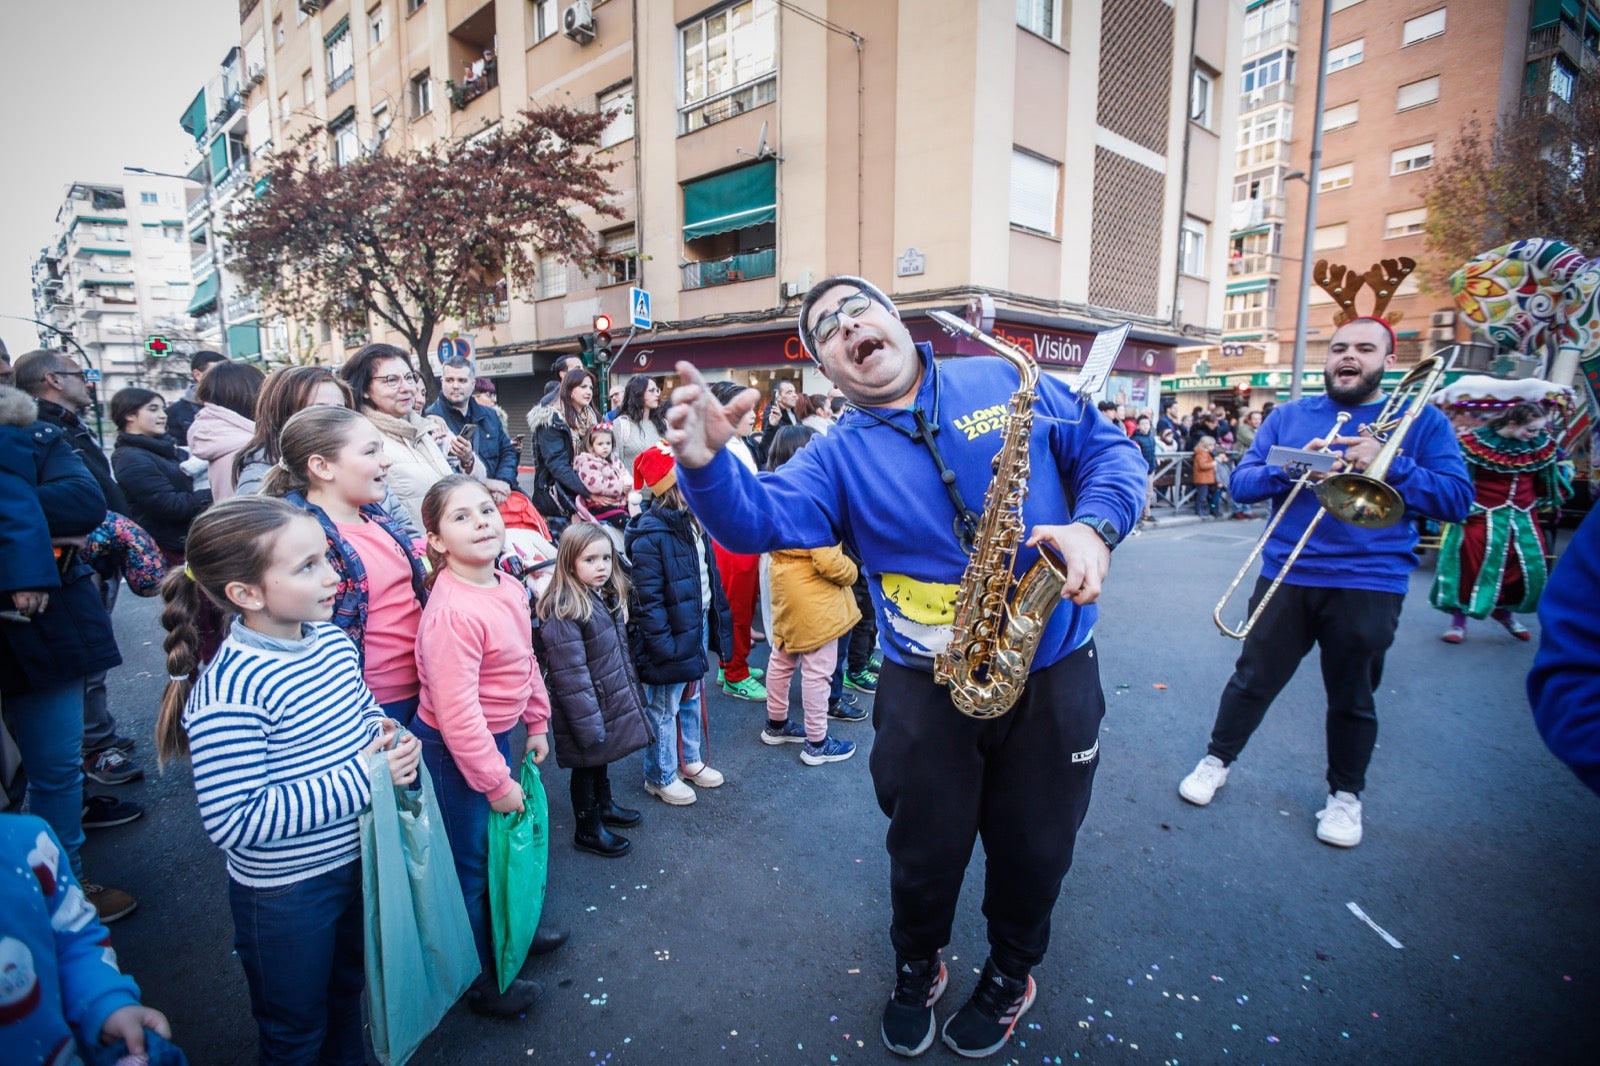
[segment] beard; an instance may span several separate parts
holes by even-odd
[[[1365,373],[1354,383],[1349,385],[1340,385],[1332,373],[1326,370],[1324,372],[1326,394],[1336,402],[1353,407],[1362,404],[1381,391],[1383,369],[1381,365]]]

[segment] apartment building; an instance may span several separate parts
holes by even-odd
[[[178,179],[149,176],[130,177],[116,182],[77,181],[68,185],[56,217],[56,235],[31,265],[35,317],[53,328],[40,330],[40,346],[70,350],[101,376],[98,393],[105,398],[124,386],[169,387],[163,363],[146,355],[147,338],[190,339],[186,311],[191,299],[189,257],[184,221],[186,206],[184,183]]]
[[[1445,158],[1465,121],[1475,118],[1487,129],[1523,108],[1552,106],[1571,96],[1577,78],[1600,67],[1600,4],[1592,0],[1332,0],[1324,131],[1313,259],[1324,258],[1363,270],[1376,261],[1406,256],[1423,260],[1427,177],[1436,160]],[[1249,38],[1241,87],[1240,154],[1223,345],[1204,354],[1209,373],[1199,376],[1190,363],[1171,384],[1184,403],[1248,398],[1252,405],[1289,395],[1299,290],[1322,13],[1322,0],[1256,0],[1246,14],[1247,23],[1263,32],[1268,21],[1282,27],[1285,69],[1272,68],[1267,86],[1251,82],[1251,67],[1277,53],[1277,43],[1256,51]],[[1403,316],[1397,328],[1402,366],[1437,348],[1469,337],[1447,292],[1426,292],[1415,275],[1402,284],[1390,307]],[[1302,388],[1322,389],[1321,367],[1336,307],[1314,284],[1306,327],[1307,368]],[[1285,104],[1267,103],[1279,84]],[[1261,107],[1250,109],[1253,93],[1263,93]]]
[[[616,372],[670,375],[676,359],[690,358],[711,374],[765,387],[779,377],[823,390],[794,337],[793,316],[808,285],[833,272],[860,273],[880,283],[902,306],[914,335],[950,355],[975,350],[940,333],[923,311],[970,308],[999,334],[1030,349],[1047,368],[1067,373],[1084,359],[1092,333],[1125,320],[1136,326],[1110,387],[1132,404],[1154,407],[1158,377],[1175,369],[1177,348],[1220,337],[1236,93],[1242,8],[1237,0],[1025,0],[1021,3],[869,0],[675,0],[646,4],[559,0],[241,0],[243,56],[262,55],[263,79],[243,89],[247,128],[268,128],[274,141],[324,130],[326,160],[485,135],[532,102],[617,111],[604,142],[621,164],[613,176],[622,217],[599,226],[609,266],[589,274],[548,257],[529,297],[511,291],[462,329],[513,411],[532,402],[554,355],[574,350],[599,311],[626,323],[630,287],[649,290],[657,329],[632,341]],[[287,339],[329,362],[382,329],[352,335],[298,322]]]

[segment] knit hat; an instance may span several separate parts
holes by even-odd
[[[634,463],[634,489],[639,490],[648,487],[653,494],[660,495],[676,484],[676,464],[669,445],[663,441],[658,443],[639,454]]]
[[[811,288],[802,299],[798,320],[798,332],[802,345],[812,360],[820,366],[820,359],[812,344],[812,339],[807,324],[811,311],[819,298],[831,289],[842,286],[854,286],[866,293],[897,317],[899,313],[892,301],[877,287],[863,278],[847,275],[838,275],[823,280]]]

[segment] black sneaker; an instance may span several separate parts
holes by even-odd
[[[943,1030],[943,1041],[960,1055],[970,1058],[987,1057],[1002,1048],[1010,1038],[1016,1023],[1034,1003],[1037,988],[1031,975],[1021,980],[1007,977],[996,969],[991,959],[986,961],[977,986],[968,1002],[946,1021]]]
[[[948,978],[947,971],[941,957],[936,954],[932,959],[918,960],[898,959],[894,993],[883,1011],[881,1034],[888,1049],[897,1054],[909,1057],[921,1055],[931,1046],[935,1036],[936,1022],[933,1007],[945,990]]]
[[[108,747],[96,753],[89,754],[84,760],[83,767],[84,774],[89,778],[103,785],[117,785],[131,782],[143,778],[143,772],[120,748]]]
[[[857,722],[865,720],[869,717],[869,712],[852,701],[841,700],[830,702],[827,713],[829,718],[847,722]]]
[[[84,829],[108,828],[127,824],[143,816],[145,810],[139,805],[107,795],[85,797],[81,824]]]

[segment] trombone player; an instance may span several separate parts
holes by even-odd
[[[1262,571],[1250,600],[1252,616],[1276,577],[1284,580],[1249,630],[1233,674],[1224,688],[1205,757],[1179,785],[1179,796],[1196,806],[1208,806],[1271,704],[1314,645],[1320,646],[1326,701],[1328,803],[1317,815],[1317,839],[1336,847],[1353,847],[1362,841],[1361,794],[1378,730],[1374,698],[1387,650],[1392,643],[1412,570],[1417,566],[1415,527],[1405,520],[1377,529],[1323,520],[1290,566],[1290,551],[1323,506],[1311,493],[1297,493],[1264,545]],[[1364,471],[1379,454],[1380,441],[1356,431],[1376,421],[1383,407],[1382,375],[1395,361],[1395,335],[1389,323],[1380,317],[1354,317],[1352,310],[1331,338],[1324,368],[1325,394],[1277,406],[1232,474],[1229,491],[1241,505],[1270,498],[1276,514],[1297,480],[1282,467],[1265,462],[1274,444],[1343,450],[1336,470]],[[1474,493],[1452,427],[1438,408],[1425,403],[1404,438],[1404,450],[1388,465],[1386,480],[1410,510],[1447,523],[1465,519]],[[1344,433],[1326,439],[1340,414],[1350,415]]]

